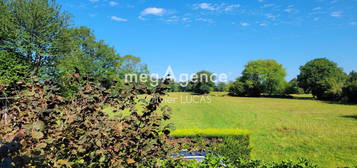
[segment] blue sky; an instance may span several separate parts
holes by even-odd
[[[93,30],[98,39],[105,40],[107,44],[115,47],[118,53],[122,55],[131,54],[139,57],[148,65],[151,72],[163,74],[168,66],[171,65],[175,73],[191,73],[203,70],[207,70],[217,73],[227,73],[232,80],[239,76],[245,65],[248,61],[258,59],[274,59],[283,64],[288,74],[287,79],[291,79],[299,73],[299,67],[311,59],[325,57],[336,62],[347,72],[357,69],[357,0],[229,0],[225,1],[199,0],[73,0],[58,0],[65,10],[72,14],[74,26],[87,26]]]

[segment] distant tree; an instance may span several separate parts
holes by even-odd
[[[244,83],[246,91],[246,96],[259,96],[263,94],[269,95],[280,94],[284,87],[285,81],[286,72],[282,65],[278,63],[274,60],[258,60],[254,61],[250,61],[245,67],[244,71],[242,73],[242,77],[238,79]]]
[[[226,90],[227,84],[228,83],[223,82],[219,82],[215,84],[214,92],[215,91],[220,92],[224,92]]]
[[[284,93],[288,95],[291,94],[300,94],[304,93],[304,90],[298,86],[298,83],[296,78],[292,79],[289,83],[287,83]]]
[[[298,84],[301,88],[303,88],[305,92],[310,92],[319,99],[336,99],[341,96],[343,83],[344,83],[347,75],[343,72],[342,68],[338,67],[336,63],[329,60],[325,58],[319,58],[311,61],[300,67],[300,73],[297,78]]]
[[[229,95],[234,96],[246,96],[246,92],[247,94],[244,82],[241,81],[239,77],[235,82],[231,83],[229,89]]]
[[[179,83],[175,82],[176,81],[171,81],[168,85],[167,87],[169,88],[167,90],[170,92],[179,92],[180,90],[180,88]]]
[[[348,80],[347,80],[345,85],[343,89],[343,95],[347,100],[348,101],[355,103],[357,103],[357,72],[352,71],[349,75]]]
[[[122,56],[120,70],[120,74],[122,78],[126,75],[124,74],[148,74],[149,72],[147,65],[143,64],[142,63],[140,58],[132,55],[125,55],[123,58]]]
[[[213,74],[207,71],[199,71],[201,72],[197,72],[191,82],[190,82],[192,86],[192,91],[197,94],[207,94],[212,91],[213,91],[215,85],[213,79],[214,81],[214,77]]]

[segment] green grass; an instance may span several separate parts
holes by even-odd
[[[249,135],[250,133],[250,132],[246,130],[229,128],[230,129],[221,129],[213,128],[199,129],[195,128],[193,129],[178,129],[174,130],[171,134],[171,136],[176,137],[212,137],[210,138],[227,137],[236,136]]]
[[[286,159],[296,159],[300,157],[304,157],[323,167],[327,167],[348,166],[357,165],[357,105],[352,105],[332,104],[325,102],[315,100],[303,99],[258,98],[231,97],[216,93],[209,97],[202,97],[196,96],[193,98],[189,93],[170,93],[170,95],[165,97],[166,103],[173,108],[172,121],[177,128],[232,128],[247,129],[251,131],[251,136],[253,148],[252,158],[270,161],[280,161]]]

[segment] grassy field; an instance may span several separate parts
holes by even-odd
[[[351,105],[333,104],[326,102],[311,100],[301,97],[297,99],[269,98],[249,98],[224,96],[218,93],[214,93],[208,97],[193,96],[188,93],[170,93],[165,99],[165,103],[173,108],[172,121],[177,128],[241,128],[250,130],[252,134],[253,151],[252,155],[254,159],[279,161],[285,159],[296,159],[300,157],[304,157],[323,167],[327,167],[348,166],[357,165],[357,105]]]

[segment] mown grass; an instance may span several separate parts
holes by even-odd
[[[286,159],[296,159],[300,157],[306,158],[323,167],[332,167],[357,165],[357,105],[345,105],[306,99],[260,98],[230,97],[223,94],[215,93],[208,97],[193,97],[188,93],[170,93],[165,99],[166,104],[173,108],[172,121],[177,128],[237,128],[250,130],[253,148],[252,155],[254,159],[260,159],[268,161],[280,161]]]
[[[177,129],[172,132],[171,133],[170,135],[174,137],[210,137],[214,138],[221,137],[229,137],[236,136],[249,135],[250,133],[248,130],[236,129],[231,128],[225,129],[210,128],[202,129],[195,128],[193,129]]]

